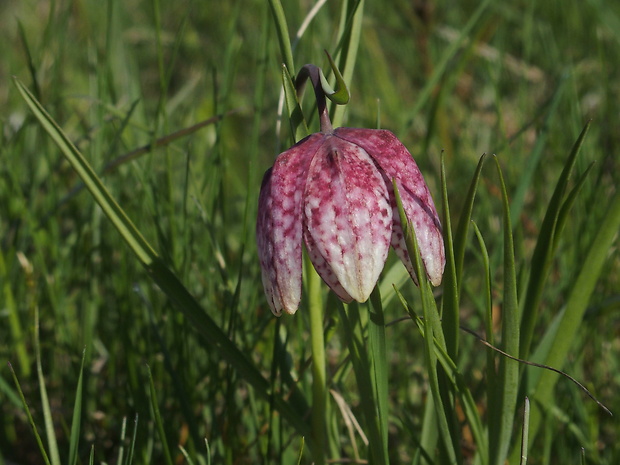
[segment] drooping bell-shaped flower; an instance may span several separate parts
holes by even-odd
[[[421,255],[429,281],[436,286],[440,284],[445,264],[445,256],[440,222],[431,196],[423,177],[410,153],[391,131],[383,130],[344,128],[332,129],[327,114],[324,97],[321,103],[320,86],[313,78],[321,120],[321,132],[310,135],[278,156],[273,167],[266,172],[260,192],[256,233],[263,283],[269,304],[274,314],[295,313],[300,303],[302,280],[302,240],[317,272],[340,299],[346,302],[367,300],[375,285],[383,268],[391,244],[415,281],[415,275],[407,251],[392,184],[395,179],[405,213],[414,226]]]

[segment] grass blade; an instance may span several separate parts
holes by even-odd
[[[455,256],[455,251],[453,239],[447,188],[444,153],[442,152],[440,161],[441,171],[441,183],[443,214],[442,224],[445,249],[446,264],[443,278],[444,288],[444,293],[441,304],[442,325],[447,352],[453,360],[457,360],[459,343],[459,287],[457,279]]]
[[[14,76],[14,82],[23,98],[37,119],[62,152],[83,181],[90,193],[142,263],[147,266],[158,256],[113,198],[86,160],[57,124],[25,86]]]
[[[520,465],[527,465],[527,456],[529,436],[529,428],[530,406],[529,398],[525,397],[524,409],[523,424],[522,433],[521,454],[521,458]]]
[[[133,457],[135,448],[136,439],[138,427],[138,420],[139,418],[137,413],[134,419],[134,425],[132,438],[127,456],[125,460],[124,465],[131,465],[133,461]]]
[[[475,401],[471,392],[467,386],[463,377],[458,368],[438,339],[434,337],[434,349],[437,360],[441,365],[444,370],[448,380],[451,384],[460,399],[467,421],[470,426],[475,443],[479,451],[487,451],[487,446],[486,433]],[[416,324],[421,334],[424,335],[424,324],[423,319],[418,316],[415,311],[406,301],[400,292],[395,291],[402,304]],[[483,453],[479,458],[481,464],[486,464],[487,460]]]
[[[582,268],[574,283],[548,355],[543,363],[561,370],[566,361],[568,353],[583,319],[582,318],[606,260],[608,252],[614,241],[620,228],[620,192],[616,192],[592,242]],[[530,438],[534,439],[541,425],[544,406],[552,405],[554,388],[559,376],[556,372],[546,371],[541,374],[532,396],[536,402],[532,403],[530,433]]]
[[[35,321],[34,338],[36,365],[38,379],[41,399],[41,403],[43,414],[47,440],[50,456],[51,465],[60,465],[60,459],[51,410],[44,378],[41,359],[39,335],[39,316],[38,307],[35,306]]]
[[[269,4],[273,15],[282,57],[282,62],[288,70],[295,72],[295,67],[293,58],[288,26],[282,5],[280,0],[269,0]]]
[[[491,414],[489,430],[490,458],[490,464],[500,465],[504,464],[509,448],[513,429],[519,377],[519,367],[517,361],[502,357],[499,362],[497,393],[493,412]],[[519,310],[517,298],[517,283],[510,210],[507,192],[499,162],[495,157],[502,195],[503,211],[504,245],[504,265],[503,269],[504,279],[504,286],[502,317],[502,347],[504,351],[516,357],[519,352]]]
[[[147,364],[147,369],[149,381],[149,385],[151,404],[158,433],[160,438],[160,442],[164,453],[165,460],[168,465],[173,465],[173,461],[170,452],[162,420],[159,409],[157,396],[150,367]]]
[[[198,303],[182,284],[178,278],[157,255],[104,186],[82,155],[39,103],[19,80],[14,77],[14,82],[24,99],[48,134],[58,146],[82,179],[96,201],[117,229],[121,236],[143,265],[153,280],[175,305],[177,309],[192,323],[206,345],[216,348],[223,359],[230,363],[253,388],[265,399],[271,399],[270,384],[245,354],[240,351],[237,347]],[[309,428],[303,417],[308,406],[302,406],[299,412],[280,396],[276,395],[274,401],[275,406],[300,435],[308,435]],[[312,442],[307,438],[308,448],[312,449]]]
[[[579,136],[573,147],[557,183],[545,215],[531,261],[531,272],[526,293],[523,302],[522,309],[520,343],[520,358],[528,358],[534,329],[538,318],[537,312],[539,307],[546,279],[548,275],[552,260],[553,243],[557,241],[559,234],[558,221],[568,183],[579,152],[590,126],[589,121]]]
[[[73,465],[77,464],[79,439],[80,437],[81,424],[83,384],[83,374],[86,350],[83,350],[82,358],[76,391],[76,396],[74,404],[73,414],[71,426],[70,442],[69,447],[69,459],[68,461],[69,465]]]
[[[338,49],[339,47],[338,62],[338,67],[342,72],[343,78],[347,88],[351,88],[351,83],[357,57],[357,53],[360,41],[364,9],[364,0],[345,0],[342,5],[341,15],[339,28]],[[333,104],[330,114],[334,127],[342,126],[342,124],[345,107],[340,105]]]
[[[362,335],[363,331],[360,315],[360,310],[365,309],[356,302],[351,302],[345,312],[344,305],[339,305],[341,319],[354,373],[357,381],[360,398],[365,400],[361,406],[367,426],[371,462],[379,465],[387,463],[387,451],[384,447],[383,437],[379,421],[376,395],[371,377],[370,361],[368,352],[365,347]]]
[[[295,87],[290,74],[290,70],[285,66],[282,66],[282,79],[285,99],[287,107],[291,129],[295,142],[298,142],[309,134],[309,130],[300,105]]]
[[[31,413],[22,390],[16,374],[11,363],[9,361],[8,365],[10,370],[23,407],[36,440],[39,450],[46,465],[51,465],[49,457],[46,451]]]
[[[526,194],[530,190],[533,177],[539,165],[546,144],[551,120],[555,117],[559,107],[560,98],[562,94],[563,84],[567,81],[562,79],[551,100],[548,111],[543,122],[541,131],[538,135],[535,146],[533,148],[523,172],[520,176],[520,181],[512,197],[511,208],[511,219],[512,225],[516,223],[522,212]]]
[[[462,283],[463,268],[465,252],[467,242],[468,230],[472,215],[473,207],[483,165],[487,154],[483,154],[480,158],[475,172],[472,178],[468,192],[461,213],[454,240],[454,258],[456,273],[456,278],[459,290],[459,294]]]
[[[459,463],[460,447],[450,428],[450,423],[441,394],[437,363],[437,357],[434,347],[434,338],[438,338],[441,348],[445,350],[445,342],[438,313],[428,279],[424,270],[414,229],[407,217],[402,207],[402,202],[395,182],[393,180],[393,186],[408,251],[419,282],[419,289],[423,313],[423,336],[425,347],[425,363],[436,412],[439,431],[444,445],[444,451],[449,463],[454,464]]]

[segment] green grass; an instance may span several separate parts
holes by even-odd
[[[620,7],[613,2],[499,2],[407,2],[326,1],[285,58],[284,47],[304,21],[312,4],[282,0],[282,16],[276,22],[269,2],[37,2],[1,2],[0,27],[4,46],[0,63],[0,393],[0,463],[194,463],[304,463],[359,459],[379,463],[410,463],[519,464],[525,396],[530,398],[528,464],[616,464],[620,459],[620,426],[568,378],[507,359],[456,327],[459,322],[514,356],[562,369],[581,382],[617,416],[620,412],[620,257],[616,235],[620,227],[620,115]],[[346,126],[390,128],[413,153],[450,228],[445,237],[452,251],[441,288],[415,287],[391,254],[379,287],[367,304],[342,306],[322,283],[317,293],[310,278],[296,316],[273,318],[263,294],[253,233],[262,174],[293,140],[286,103],[277,122],[284,60],[293,76],[305,62],[330,70],[323,48],[333,55],[351,92],[350,104],[332,109],[333,121]],[[325,376],[316,360],[320,314],[324,314]],[[310,131],[319,129],[308,90],[301,106]],[[325,402],[325,415],[310,411]],[[127,160],[121,156],[146,146]]]

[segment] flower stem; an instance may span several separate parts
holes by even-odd
[[[324,336],[324,310],[321,289],[321,280],[308,259],[305,255],[305,271],[308,287],[308,300],[310,319],[310,329],[311,339],[313,384],[312,389],[313,400],[312,405],[312,428],[315,444],[314,461],[315,465],[325,465],[326,445],[326,429],[327,423],[326,419],[327,397],[325,345]]]
[[[329,133],[333,132],[333,127],[329,117],[329,113],[327,108],[325,92],[322,85],[321,78],[321,69],[315,65],[311,64],[306,64],[301,69],[296,79],[296,86],[298,95],[302,92],[307,78],[311,81],[315,95],[320,123],[320,131],[323,133]]]

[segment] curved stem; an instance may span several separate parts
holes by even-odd
[[[306,64],[301,69],[296,79],[296,83],[295,84],[298,95],[302,93],[307,79],[310,79],[314,90],[320,122],[320,131],[323,133],[329,133],[333,132],[333,129],[326,104],[326,97],[321,78],[321,69],[315,65],[311,64]]]

